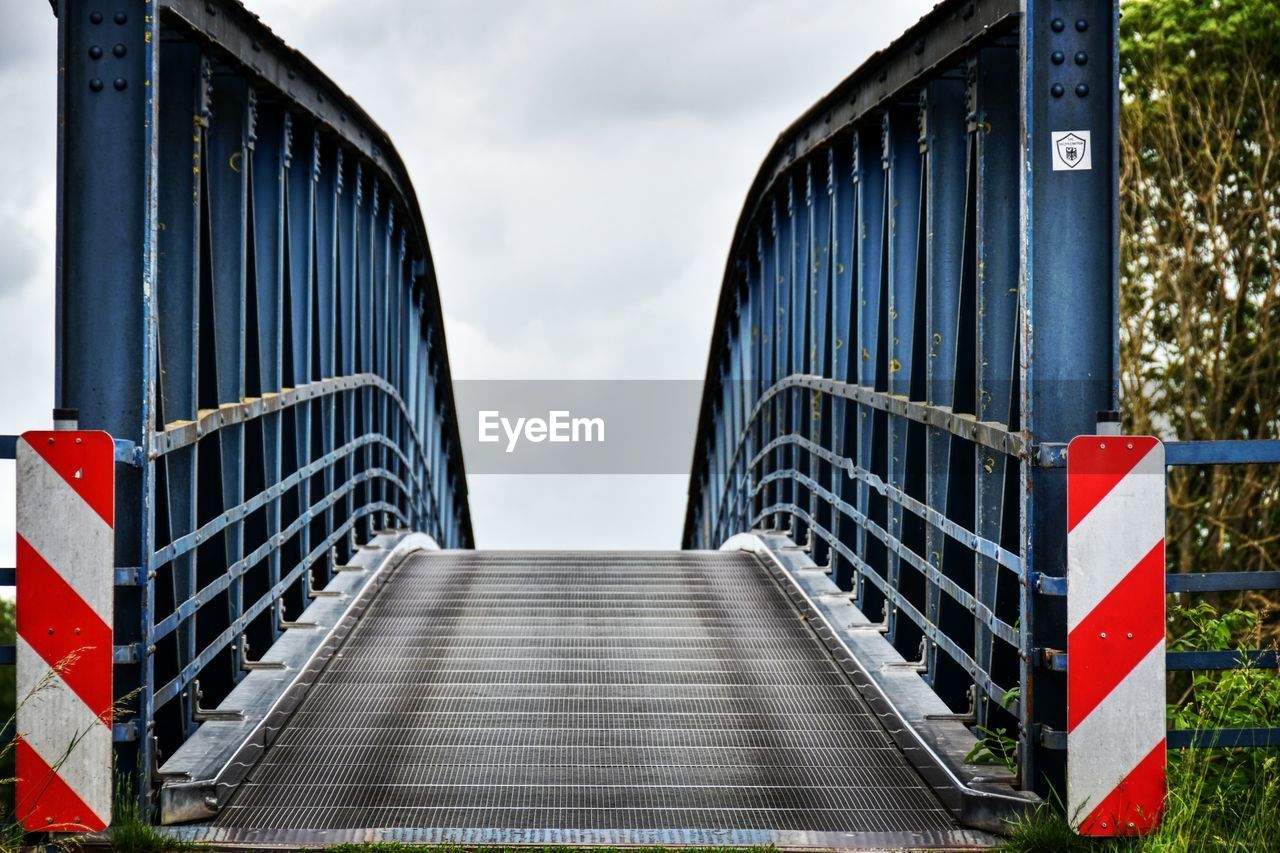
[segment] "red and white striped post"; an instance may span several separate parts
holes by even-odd
[[[1166,795],[1165,642],[1165,459],[1163,443],[1151,436],[1077,436],[1068,447],[1067,480],[1068,527],[1067,676],[1068,729],[1067,806],[1069,819],[1080,834],[1106,836],[1142,834],[1157,826]]]
[[[112,795],[112,693],[114,557],[114,442],[109,434],[97,431],[36,431],[23,433],[16,452],[17,620],[16,818],[25,829],[62,832],[103,830],[110,822]]]

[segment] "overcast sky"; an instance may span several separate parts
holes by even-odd
[[[246,4],[355,98],[391,135],[412,176],[428,227],[439,277],[453,373],[459,379],[581,378],[701,379],[715,304],[732,229],[755,171],[779,131],[877,49],[885,45],[933,5],[922,0],[250,0]],[[8,0],[0,32],[0,289],[0,434],[47,426],[52,405],[56,23],[45,0]],[[679,547],[687,478],[680,476],[485,476],[471,477],[471,506],[481,547]],[[12,463],[0,463],[0,565],[12,562]],[[696,417],[682,408],[672,418]]]

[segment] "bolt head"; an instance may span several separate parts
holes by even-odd
[[[118,25],[123,25],[128,21],[127,15],[123,11],[119,11],[114,14],[113,18],[114,22]]]
[[[100,92],[103,88],[103,81],[99,78],[92,78],[89,83],[89,88],[94,92]]]
[[[1080,98],[1086,97],[1089,93],[1089,87],[1085,84],[1080,82],[1075,88],[1075,92]]]
[[[1065,60],[1065,54],[1061,51],[1054,51],[1051,55],[1051,61],[1056,65],[1062,64]]]
[[[101,12],[95,11],[90,14],[89,19],[91,23],[96,25],[102,23],[103,17]]]
[[[1080,51],[1075,54],[1074,58],[1075,64],[1082,66],[1087,64],[1088,58],[1087,52]]]
[[[1065,22],[1060,18],[1054,18],[1051,23],[1051,29],[1057,33],[1063,32],[1065,28]]]
[[[113,82],[114,88],[118,91],[123,91],[127,86],[127,82],[125,78],[121,77],[117,77]]]
[[[126,46],[122,43],[117,43],[112,50],[114,56],[121,58],[125,56],[127,52]]]
[[[1061,97],[1064,93],[1064,89],[1063,85],[1059,83],[1056,83],[1051,86],[1051,92],[1052,96],[1056,98]]]
[[[89,57],[94,60],[100,59],[103,55],[103,51],[101,47],[97,45],[92,45],[88,52]]]
[[[1084,32],[1087,30],[1089,25],[1087,20],[1083,19],[1078,19],[1075,24],[1075,27],[1078,32]]]

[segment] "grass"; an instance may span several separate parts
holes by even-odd
[[[1002,849],[1014,853],[1074,853],[1102,849],[1140,853],[1198,853],[1202,851],[1280,851],[1280,749],[1193,749],[1170,751],[1168,767],[1168,795],[1160,827],[1148,837],[1095,842],[1074,835],[1061,811],[1046,805],[1036,814],[1014,825]],[[1171,728],[1196,729],[1264,727],[1280,725],[1280,671],[1244,668],[1222,672],[1197,672],[1175,678],[1168,713]],[[1239,610],[1221,614],[1205,603],[1172,611],[1171,616],[1182,631],[1170,641],[1170,649],[1187,650],[1259,647],[1262,640],[1259,615]]]
[[[110,828],[111,849],[123,853],[162,853],[173,851],[200,849],[200,845],[166,836],[142,814],[138,798],[128,784],[122,784],[117,788],[112,814],[112,824]]]

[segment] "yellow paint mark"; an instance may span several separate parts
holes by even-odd
[[[238,174],[241,170],[239,165],[239,161],[242,160],[242,152],[238,151],[230,155],[228,163],[231,169]]]
[[[902,368],[901,362],[896,358],[892,358],[889,365],[890,372],[899,372]]]

